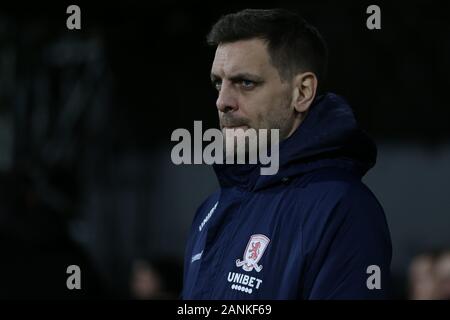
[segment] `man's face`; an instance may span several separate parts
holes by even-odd
[[[288,81],[282,81],[278,71],[270,62],[270,57],[265,42],[259,39],[252,39],[228,43],[220,44],[217,48],[211,72],[211,79],[218,92],[218,98],[216,104],[218,109],[221,129],[231,128],[254,129],[280,129],[280,140],[286,139],[293,131],[295,112],[292,106],[292,84]]]

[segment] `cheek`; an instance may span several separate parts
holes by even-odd
[[[267,118],[270,113],[271,105],[270,97],[264,98],[266,97],[259,97],[256,99],[252,99],[252,101],[248,101],[246,111],[246,116],[250,121],[252,127],[256,129],[260,128],[264,128],[266,123]]]
[[[272,128],[274,123],[279,123],[281,119],[285,119],[287,115],[289,106],[288,91],[284,88],[279,86],[275,87],[271,87],[261,88],[262,90],[241,97],[239,102],[240,106],[240,112],[246,119],[250,120],[250,126],[256,129],[261,128]]]
[[[258,118],[260,123],[263,122],[265,127],[272,127],[272,124],[277,123],[277,124],[281,121],[283,121],[289,116],[290,112],[290,102],[289,97],[286,91],[279,90],[277,91],[273,91],[265,95],[259,102],[260,107],[258,109]]]

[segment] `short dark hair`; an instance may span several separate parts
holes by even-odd
[[[216,22],[207,36],[207,43],[212,46],[216,46],[222,43],[226,43],[257,38],[267,41],[268,49],[272,63],[277,69],[282,79],[290,79],[299,72],[312,71],[318,79],[321,88],[326,76],[328,57],[328,52],[326,44],[317,29],[304,20],[299,14],[282,9],[246,9],[235,13],[228,14],[223,16]]]

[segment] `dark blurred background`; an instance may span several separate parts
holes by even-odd
[[[299,12],[321,31],[330,49],[328,89],[345,97],[350,102],[361,125],[377,142],[379,149],[378,164],[364,179],[377,196],[385,209],[392,236],[394,253],[392,268],[395,286],[394,298],[411,298],[412,263],[418,255],[446,252],[450,246],[450,108],[448,96],[450,85],[450,6],[448,1],[338,1],[208,2],[188,5],[169,0],[146,2],[127,0],[119,3],[75,1],[59,3],[4,1],[0,4],[0,298],[177,298],[181,287],[182,260],[187,233],[196,208],[217,185],[212,168],[204,165],[176,166],[170,161],[171,133],[176,128],[193,129],[193,120],[203,120],[203,127],[217,127],[215,93],[210,84],[209,73],[214,51],[205,45],[205,34],[221,15],[249,7],[258,8],[285,7]],[[82,269],[82,291],[66,289],[66,267],[73,263]],[[68,30],[66,9],[72,3],[81,7],[81,30]],[[381,30],[368,30],[366,9],[372,3],[381,7]]]

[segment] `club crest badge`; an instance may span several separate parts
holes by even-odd
[[[270,241],[270,239],[264,235],[260,234],[256,234],[251,236],[244,253],[242,260],[238,259],[236,261],[236,266],[241,267],[246,271],[251,271],[254,269],[258,272],[262,271],[263,266],[258,264],[266,249]]]

